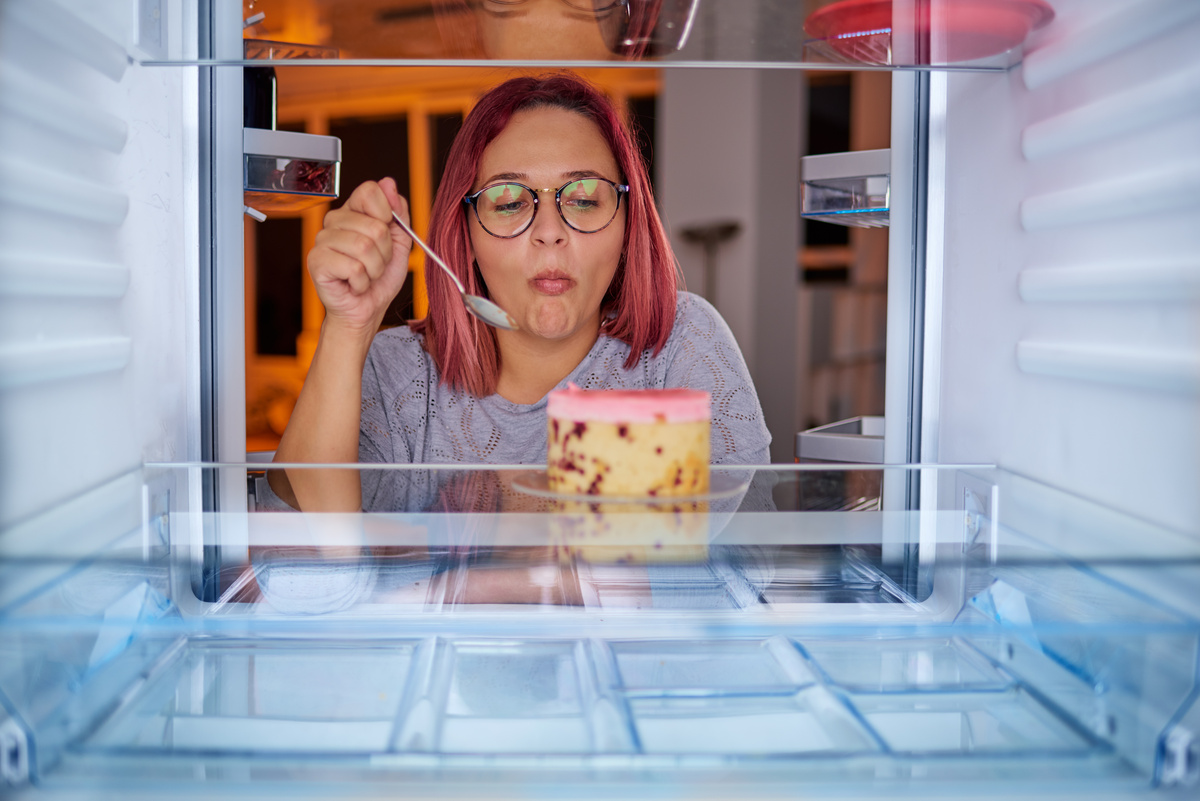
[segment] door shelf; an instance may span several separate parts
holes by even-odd
[[[807,156],[801,159],[801,182],[800,193],[802,218],[855,227],[887,227],[889,223],[890,199],[890,149]]]
[[[297,211],[338,197],[341,154],[341,142],[335,137],[265,129],[245,128],[243,134],[244,166],[244,201],[246,206],[257,210],[278,212]]]

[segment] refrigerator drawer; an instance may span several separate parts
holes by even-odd
[[[820,461],[865,464],[882,464],[884,460],[884,417],[865,416],[847,419],[801,432],[796,435],[795,449],[797,462]]]

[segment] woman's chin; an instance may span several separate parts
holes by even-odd
[[[576,317],[557,305],[541,307],[529,315],[528,330],[537,337],[550,340],[561,340],[569,337],[577,331],[579,321]]]
[[[567,338],[574,332],[572,327],[564,324],[547,324],[535,321],[530,324],[526,330],[531,334],[540,339],[554,341],[559,341]]]

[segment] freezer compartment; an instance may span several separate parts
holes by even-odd
[[[361,781],[410,786],[419,781],[533,782],[552,792],[557,782],[645,780],[678,789],[711,776],[757,788],[779,780],[867,786],[896,779],[978,788],[1000,780],[1013,789],[1095,790],[1192,781],[1200,635],[1194,590],[1200,575],[1195,542],[991,468],[787,466],[730,473],[745,479],[729,497],[708,499],[704,512],[601,511],[610,524],[590,534],[622,554],[635,546],[646,558],[612,561],[562,546],[562,511],[512,483],[527,470],[422,466],[309,468],[358,471],[370,512],[296,513],[270,497],[261,465],[163,465],[88,495],[96,502],[0,532],[4,594],[0,615],[0,693],[6,781],[66,787],[76,783]],[[205,485],[237,486],[253,490],[255,513],[214,511],[203,504]],[[704,538],[672,548],[679,514]],[[115,501],[132,487],[140,497],[141,520]]]

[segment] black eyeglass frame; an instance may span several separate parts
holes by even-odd
[[[513,181],[502,181],[490,184],[473,193],[463,196],[463,203],[473,209],[478,223],[485,232],[496,238],[509,239],[520,236],[531,227],[539,210],[541,193],[555,191],[555,206],[563,222],[573,230],[585,234],[597,233],[607,228],[614,221],[620,210],[622,197],[630,192],[629,184],[620,184],[599,176],[588,176],[583,178],[573,178],[556,189],[550,188],[538,189]],[[579,228],[571,223],[563,212],[561,198],[563,190],[575,183],[588,180],[596,180],[601,181],[613,187],[617,194],[617,202],[612,216],[603,226],[589,231]],[[491,188],[506,185],[518,186],[530,192],[533,197],[533,212],[525,224],[515,233],[507,235],[497,234],[488,229],[481,219],[477,204],[478,197],[484,192]]]

